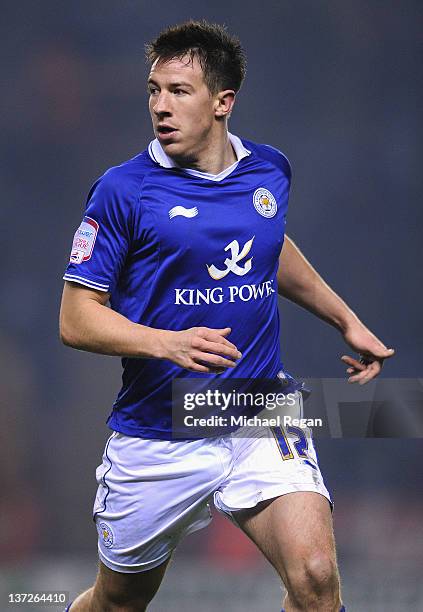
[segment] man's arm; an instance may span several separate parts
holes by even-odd
[[[394,349],[389,349],[361,322],[357,316],[347,305],[326,283],[307,260],[289,237],[285,235],[285,240],[279,260],[278,277],[278,291],[280,295],[298,304],[335,327],[341,332],[346,342],[351,348],[362,356],[362,361],[344,355],[341,359],[349,366],[346,373],[350,374],[349,382],[358,382],[362,384],[369,381],[380,373],[384,359],[391,357],[394,353]]]
[[[204,327],[197,327],[182,331],[175,331],[156,329],[135,323],[108,307],[109,293],[89,289],[76,283],[66,282],[63,292],[60,315],[60,336],[63,343],[74,348],[102,354],[126,357],[167,359],[189,370],[201,372],[219,371],[236,365],[235,361],[241,357],[238,348],[225,338],[231,332],[230,328],[220,329],[212,329]]]

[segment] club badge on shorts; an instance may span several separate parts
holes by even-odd
[[[101,522],[98,526],[98,529],[103,542],[104,546],[108,548],[112,547],[112,546],[114,542],[114,538],[113,533],[109,525],[108,526],[105,522]]]
[[[256,189],[253,196],[253,202],[254,206],[258,213],[264,217],[269,218],[274,217],[277,211],[277,205],[276,200],[272,193],[265,188],[261,187]]]

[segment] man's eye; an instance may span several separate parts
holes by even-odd
[[[155,95],[158,91],[158,89],[153,87],[149,88],[148,91],[149,95]]]
[[[187,93],[187,92],[181,89],[175,89],[174,92],[175,95],[182,95]]]

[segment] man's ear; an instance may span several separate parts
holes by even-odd
[[[234,90],[223,90],[216,95],[215,108],[215,116],[218,118],[223,118],[230,115],[234,105],[236,95]]]

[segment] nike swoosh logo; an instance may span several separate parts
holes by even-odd
[[[196,216],[197,214],[198,216],[198,211],[197,207],[194,207],[189,209],[182,206],[176,206],[169,210],[169,218],[171,219],[175,217],[176,216],[182,216],[187,218],[191,218]]]

